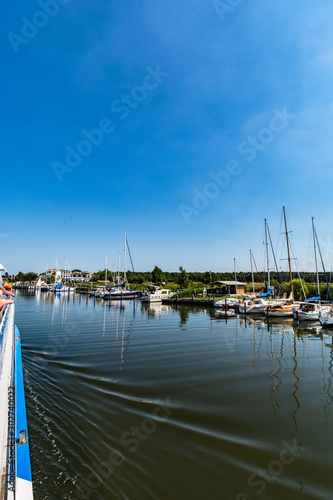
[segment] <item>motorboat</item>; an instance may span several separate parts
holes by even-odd
[[[218,301],[214,302],[214,307],[218,308],[222,308],[226,310],[231,309],[238,310],[239,304],[239,299],[230,297],[229,298],[225,298]]]
[[[71,292],[75,292],[76,287],[66,286],[64,286],[59,283],[52,289],[50,289],[54,292],[58,293],[62,292],[61,293],[65,292],[69,293]]]
[[[239,313],[244,314],[265,314],[265,312],[267,308],[272,302],[259,298],[257,298],[253,299],[243,300],[239,305]]]
[[[171,290],[162,288],[158,286],[154,286],[147,290],[142,293],[141,301],[144,303],[160,302],[164,299],[172,298],[171,297],[175,294]]]
[[[331,308],[328,306],[323,305],[319,303],[311,302],[300,302],[298,307],[292,307],[293,315],[293,319],[299,321],[318,320],[321,312],[324,316],[325,315],[330,312]]]

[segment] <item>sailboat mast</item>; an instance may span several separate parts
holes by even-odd
[[[237,288],[236,273],[236,260],[234,257],[234,268],[235,284],[235,292],[237,296]]]
[[[317,262],[316,242],[315,235],[314,218],[313,216],[312,219],[312,223],[313,235],[314,247],[315,263],[317,279],[317,282],[318,296],[320,296],[319,276]]]
[[[126,287],[126,230],[124,230],[124,281]]]
[[[252,279],[253,291],[253,295],[255,294],[254,283],[253,265],[252,258],[252,251],[250,248],[250,255],[251,271]]]
[[[285,210],[285,206],[283,206],[284,220],[285,224],[286,238],[287,247],[288,257],[289,271],[290,275],[291,291],[292,299],[294,299],[293,285],[292,278],[291,264],[290,253],[289,242],[287,226],[286,215]]]
[[[106,256],[106,260],[105,275],[105,288],[107,284],[107,253]]]
[[[267,292],[270,288],[270,275],[269,258],[269,253],[268,242],[267,225],[267,219],[265,219],[265,228],[266,244],[267,258],[267,262],[268,280],[268,288]]]

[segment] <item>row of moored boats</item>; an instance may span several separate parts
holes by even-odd
[[[318,300],[311,300],[300,302],[295,301],[291,298],[273,299],[267,299],[256,297],[248,297],[241,300],[231,298],[223,299],[215,302],[214,306],[220,309],[237,312],[241,314],[256,315],[264,315],[271,318],[293,318],[297,321],[314,321],[318,320],[323,326],[333,327],[333,309],[332,304],[322,302]]]

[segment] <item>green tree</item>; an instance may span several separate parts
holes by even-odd
[[[16,276],[16,280],[19,281],[27,282],[28,281],[34,281],[38,276],[37,274],[33,272],[23,273],[20,271]]]
[[[279,284],[278,280],[272,279],[271,282],[271,286],[275,286],[274,287],[276,291],[280,288],[280,284]]]
[[[159,267],[155,266],[152,272],[152,281],[155,283],[160,283],[165,281],[165,277],[162,270]]]
[[[185,269],[181,266],[179,267],[180,275],[179,284],[181,287],[181,288],[185,289],[188,287],[189,283],[189,278],[187,273]]]
[[[16,276],[16,281],[23,281],[24,272],[23,274],[20,270]]]
[[[302,284],[303,285],[304,291],[307,297],[309,291],[307,286],[303,280],[295,279],[297,280],[293,280],[293,287],[294,297],[296,300],[305,299],[302,288]],[[283,286],[284,291],[289,295],[291,291],[291,287],[290,282],[288,283],[284,283]]]

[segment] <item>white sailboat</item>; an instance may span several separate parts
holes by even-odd
[[[239,312],[242,314],[264,314],[268,306],[268,302],[266,298],[259,297],[255,297],[254,286],[254,282],[253,265],[254,257],[250,248],[250,259],[252,280],[253,292],[253,298],[248,299],[243,301],[239,306]],[[268,245],[267,246],[267,254],[268,276],[268,283],[270,284],[269,266]],[[267,243],[267,228],[265,225],[266,231],[266,245]],[[265,223],[266,225],[266,218]]]
[[[288,259],[289,269],[291,288],[291,293],[289,298],[282,301],[276,301],[272,304],[267,307],[266,311],[266,315],[273,318],[276,317],[293,317],[293,309],[299,309],[299,304],[294,302],[294,295],[292,277],[291,263],[288,233],[286,215],[285,211],[285,207],[283,205],[283,210],[285,226],[285,230],[286,238]]]
[[[317,281],[317,297],[310,298],[305,301],[300,303],[298,308],[293,307],[293,316],[295,320],[300,321],[319,320],[320,315],[324,318],[331,313],[331,307],[320,303],[321,299],[320,292],[319,278],[317,256],[316,233],[314,223],[314,217],[312,217],[312,227],[313,239],[315,262]],[[320,250],[319,246],[318,248],[319,252]]]
[[[276,303],[271,300],[270,283],[269,253],[267,231],[268,231],[267,222],[266,218],[265,221],[266,247],[268,277],[268,292],[262,294],[262,296],[255,297],[254,288],[253,261],[255,263],[253,254],[250,248],[250,258],[252,279],[253,289],[253,298],[248,299],[243,301],[239,306],[239,312],[242,314],[252,314],[254,315],[265,314],[267,309],[269,305],[273,305],[273,303]],[[257,270],[256,263],[255,265]]]
[[[126,231],[124,231],[124,274],[123,283],[112,287],[111,290],[106,291],[102,297],[106,300],[122,300],[133,299],[137,295],[137,291],[130,290],[127,288],[128,282],[127,284],[126,269],[126,252],[127,240]]]

